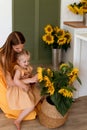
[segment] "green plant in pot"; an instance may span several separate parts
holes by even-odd
[[[71,106],[73,102],[73,92],[77,90],[76,89],[73,84],[76,80],[81,84],[81,81],[79,77],[78,76],[78,72],[79,72],[78,68],[74,68],[73,64],[69,62],[70,63],[64,63],[59,66],[59,70],[57,71],[55,71],[49,68],[46,68],[38,67],[37,71],[38,73],[38,79],[41,91],[41,95],[43,95],[50,98],[47,98],[48,102],[54,105],[55,105],[56,108],[61,114],[63,116],[67,113]]]

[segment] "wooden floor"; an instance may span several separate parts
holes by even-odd
[[[69,116],[65,124],[62,126],[58,128],[52,129],[55,130],[87,130],[87,96],[83,96],[85,97],[81,97],[74,102],[70,111]],[[37,119],[30,121],[25,121],[22,123],[22,127],[21,130],[53,130],[48,128],[47,128],[41,125],[39,122],[38,117]],[[11,119],[6,118],[3,113],[4,112],[0,112],[0,130],[16,130],[16,128],[13,123],[13,120]]]

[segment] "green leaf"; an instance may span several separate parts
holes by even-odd
[[[62,116],[64,116],[68,111],[72,104],[72,98],[68,98],[64,97],[63,96],[59,94],[55,94],[55,96],[53,95],[52,97],[51,95],[51,99],[55,105],[57,110],[61,113]]]
[[[77,75],[77,79],[78,81],[82,86],[82,83],[79,77]]]

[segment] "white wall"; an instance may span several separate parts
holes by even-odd
[[[68,5],[73,3],[76,2],[77,3],[81,1],[79,0],[61,0],[61,12],[60,16],[61,14],[60,22],[60,26],[63,27],[63,22],[66,21],[82,21],[83,17],[80,15],[73,14],[70,10],[69,12],[69,9],[67,7]]]
[[[0,0],[0,47],[3,45],[7,37],[12,30],[12,0]],[[67,5],[75,2],[79,2],[81,0],[61,0],[61,15],[60,22],[60,26],[63,27],[63,22],[66,21],[82,21],[82,16],[73,14],[73,13],[68,10]]]
[[[0,0],[0,47],[3,45],[7,37],[12,30],[12,0]]]
[[[7,37],[12,30],[12,0],[0,0],[0,47],[3,45]],[[60,22],[60,26],[63,27],[63,22],[66,21],[82,21],[82,16],[73,14],[73,13],[68,10],[67,5],[75,2],[79,2],[81,0],[61,0],[61,15]]]

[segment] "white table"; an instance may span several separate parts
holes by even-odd
[[[78,91],[74,94],[76,98],[79,97],[83,96],[87,96],[87,57],[86,59],[87,55],[87,27],[84,26],[82,27],[81,28],[76,26],[76,27],[68,25],[64,25],[64,29],[69,30],[72,35],[72,37],[71,48],[67,50],[69,51],[63,53],[63,59],[66,63],[67,62],[69,61],[73,63],[75,67],[79,68],[80,71],[79,75],[82,82],[82,86],[81,86],[76,82],[75,84],[76,88]]]

